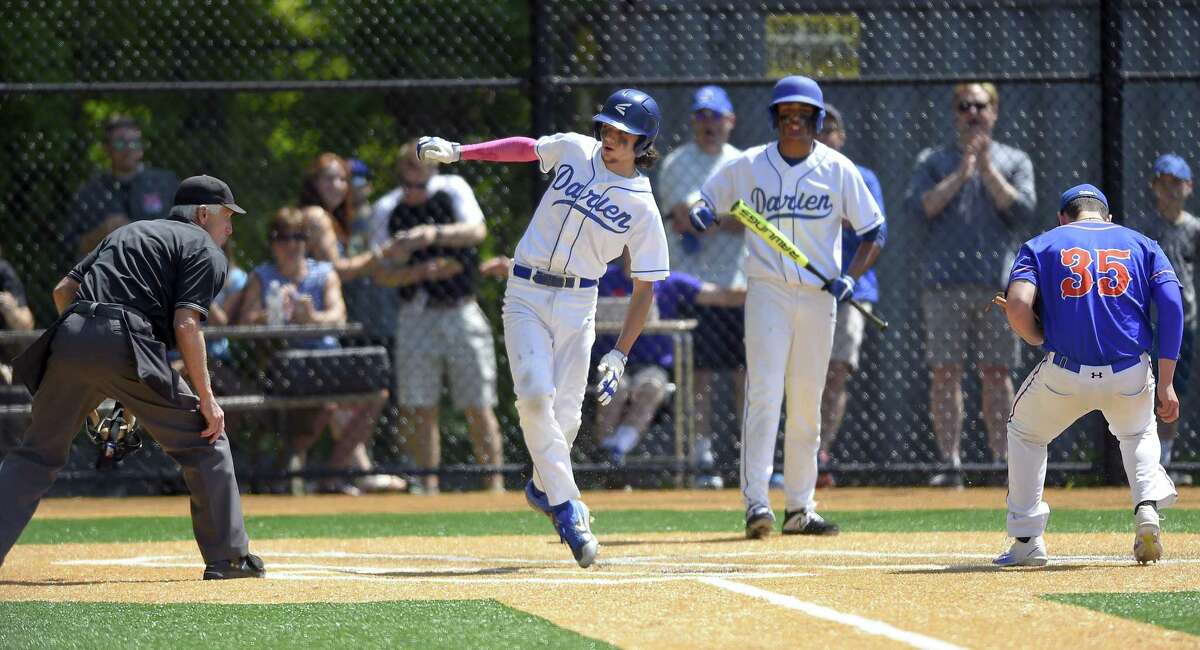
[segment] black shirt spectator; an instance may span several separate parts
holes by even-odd
[[[73,254],[85,254],[93,249],[103,237],[125,223],[164,217],[172,206],[172,198],[179,184],[178,178],[173,172],[145,167],[142,162],[145,144],[138,124],[129,117],[117,116],[107,122],[105,129],[105,148],[110,160],[110,169],[95,174],[79,188],[74,198],[66,229],[68,250]]]

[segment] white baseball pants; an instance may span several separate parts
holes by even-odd
[[[580,427],[592,346],[594,342],[594,316],[597,300],[597,288],[558,289],[535,284],[525,279],[509,277],[503,308],[504,338],[517,399],[516,404],[525,442],[533,461],[535,486],[547,493],[550,505],[555,505],[581,497],[573,476],[570,451]]]
[[[820,435],[820,404],[831,352],[836,318],[836,302],[832,295],[814,286],[797,286],[778,281],[754,277],[749,279],[745,310],[745,340],[747,359],[746,400],[742,431],[741,487],[746,507],[769,504],[768,492],[783,401],[786,394],[785,452],[784,469],[787,510],[813,509]]]
[[[1017,393],[1008,425],[1008,534],[1015,537],[1038,536],[1044,533],[1051,510],[1042,499],[1047,461],[1047,445],[1080,417],[1093,410],[1100,410],[1108,421],[1110,430],[1119,440],[1123,463],[1131,488],[1131,506],[1145,500],[1156,500],[1160,508],[1170,506],[1177,498],[1176,488],[1159,462],[1160,448],[1154,411],[1156,386],[1146,354],[1139,364],[1116,373],[1108,366],[1081,366],[1078,373],[1053,365],[1054,353],[1049,353],[1029,375]]]

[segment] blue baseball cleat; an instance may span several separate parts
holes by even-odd
[[[562,541],[568,544],[580,568],[588,568],[594,561],[599,549],[599,543],[590,530],[590,513],[583,501],[569,500],[551,509],[553,514],[552,519]]]
[[[545,515],[553,521],[553,516],[552,509],[549,503],[547,494],[536,487],[532,479],[527,482],[525,489],[525,498],[527,503],[534,511]]]

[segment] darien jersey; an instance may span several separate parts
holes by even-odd
[[[885,219],[855,164],[842,154],[816,141],[810,155],[792,167],[781,157],[776,141],[750,149],[716,170],[701,188],[702,199],[718,214],[727,214],[738,199],[743,200],[774,224],[805,254],[816,269],[829,278],[840,276],[842,260],[841,232],[844,221],[860,235],[882,225]],[[748,236],[746,240],[747,254],[745,265],[745,276],[783,280],[790,284],[822,285],[815,276],[773,249],[760,237]]]
[[[1038,286],[1039,312],[1045,332],[1045,348],[1083,365],[1102,366],[1150,351],[1153,336],[1150,320],[1151,286],[1178,281],[1169,260],[1156,242],[1133,230],[1109,222],[1083,221],[1060,226],[1028,241],[1020,249],[1009,276],[1009,282],[1028,281]]]
[[[621,256],[627,245],[631,254],[631,275],[646,282],[660,280],[669,276],[669,260],[663,223],[648,178],[641,173],[631,178],[611,173],[601,160],[602,145],[594,138],[574,133],[561,133],[540,138],[535,146],[541,172],[554,174],[515,252],[515,262],[553,273],[592,279],[603,277],[609,262]]]

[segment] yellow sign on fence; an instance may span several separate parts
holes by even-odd
[[[768,16],[766,21],[767,75],[777,77],[798,74],[819,78],[857,78],[860,74],[859,50],[861,37],[861,22],[856,14],[798,14]]]

